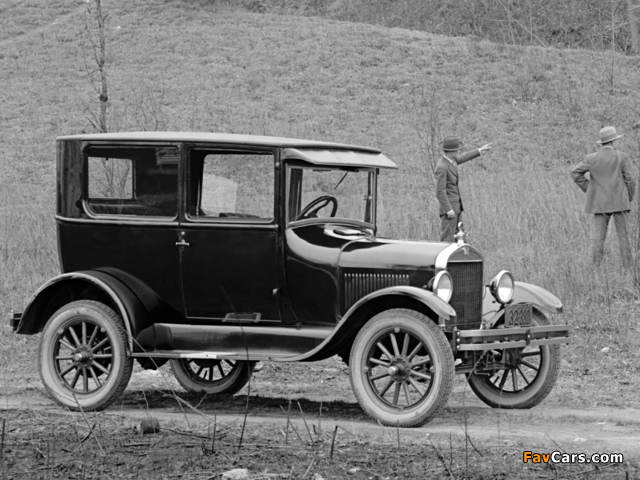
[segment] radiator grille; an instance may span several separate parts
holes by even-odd
[[[383,288],[401,285],[409,285],[410,279],[408,274],[362,273],[345,273],[344,278],[344,306],[346,311],[349,308],[361,298],[368,294]]]
[[[480,327],[482,316],[482,298],[484,289],[483,280],[483,262],[468,262],[464,263],[452,262],[447,265],[447,271],[451,274],[453,281],[453,295],[449,303],[454,309],[457,315],[457,319],[455,325],[458,329],[476,329]],[[453,324],[447,323],[447,327],[453,327]]]

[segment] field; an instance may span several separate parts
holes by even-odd
[[[635,176],[640,171],[640,58],[602,52],[522,47],[316,18],[277,16],[211,6],[212,2],[132,0],[128,2],[106,2],[110,130],[188,130],[262,134],[335,141],[376,146],[399,165],[399,171],[381,177],[378,223],[381,235],[400,238],[436,239],[439,225],[432,170],[441,138],[458,133],[470,148],[492,141],[492,152],[461,167],[466,226],[471,232],[470,242],[485,254],[487,277],[506,267],[520,280],[542,285],[563,300],[566,313],[553,319],[574,326],[574,342],[564,349],[560,382],[540,409],[570,406],[577,409],[609,408],[613,411],[639,408],[640,358],[638,276],[640,255],[628,274],[622,270],[615,237],[610,231],[605,264],[596,270],[589,260],[590,217],[582,213],[583,194],[569,177],[569,169],[594,150],[600,127],[611,124],[625,135],[619,147],[631,157]],[[94,130],[90,123],[99,109],[91,47],[87,34],[86,1],[66,0],[5,0],[0,11],[0,312],[20,311],[38,287],[58,272],[55,221],[55,137]],[[438,467],[433,475],[462,477],[524,476],[554,478],[558,471],[522,471],[522,465],[487,447],[474,474],[465,461],[465,448],[478,455],[468,444],[455,445],[444,436],[436,442],[428,457]],[[0,328],[0,395],[0,404],[9,406],[10,391],[37,392],[39,387],[35,355],[38,338],[15,337],[5,326]],[[65,414],[30,415],[8,406],[1,414],[11,426],[20,421],[25,444],[37,440],[42,456],[33,455],[43,467],[47,442],[67,442],[80,430],[65,426]],[[368,437],[344,437],[352,457],[372,458],[373,476],[413,478],[411,472],[386,470],[379,453],[399,447],[391,432],[386,445]],[[326,437],[321,454],[305,441],[295,444],[305,455],[291,474],[292,459],[277,473],[294,478],[313,478],[312,458],[326,458],[331,439]],[[45,466],[38,475],[60,478],[161,478],[145,470],[140,472],[68,473]],[[275,393],[275,398],[316,399],[323,394],[321,385]],[[104,428],[113,445],[121,445],[123,424],[92,421]],[[353,406],[344,371],[337,371],[336,395]],[[631,237],[636,253],[640,244],[639,209],[634,205]],[[216,478],[222,467],[209,465],[191,478]],[[266,428],[246,432],[254,445],[271,436]],[[413,455],[423,443],[407,433],[405,455]],[[251,394],[262,399],[273,393],[257,379]],[[465,387],[458,385],[451,412],[462,413],[461,396]],[[618,468],[591,472],[595,475],[638,475]],[[283,378],[297,378],[296,366],[283,366]],[[181,477],[168,471],[165,478],[189,478],[191,456]],[[327,469],[319,471],[328,478],[341,478],[340,472]],[[26,478],[0,464],[0,473]],[[95,449],[99,442],[89,439],[80,446]],[[84,418],[73,416],[76,425],[84,425]],[[97,451],[86,451],[81,464]],[[560,473],[579,476],[580,469]],[[319,376],[325,367],[312,367]]]

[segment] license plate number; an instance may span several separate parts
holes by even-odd
[[[532,320],[532,304],[517,304],[515,305],[505,305],[505,327],[514,327],[531,326]]]

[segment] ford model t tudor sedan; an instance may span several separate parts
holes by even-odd
[[[134,359],[149,370],[169,362],[176,379],[186,390],[220,394],[235,394],[249,381],[257,361],[312,362],[339,355],[348,365],[353,392],[364,411],[384,425],[419,426],[428,421],[446,405],[456,373],[464,374],[471,388],[484,403],[498,408],[529,408],[541,402],[552,390],[560,369],[560,345],[569,341],[569,326],[551,324],[544,312],[561,313],[563,304],[553,295],[540,287],[516,281],[505,269],[484,284],[483,256],[458,233],[456,243],[393,240],[376,236],[377,175],[398,166],[376,149],[335,143],[260,136],[201,133],[141,132],[75,135],[57,138],[57,233],[61,274],[45,283],[10,321],[17,334],[41,334],[38,361],[43,385],[54,400],[69,409],[102,410],[117,400],[129,383]]]

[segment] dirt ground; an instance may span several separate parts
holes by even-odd
[[[429,470],[432,478],[547,478],[581,478],[588,474],[614,478],[640,478],[637,463],[640,450],[640,409],[607,407],[579,408],[550,401],[530,410],[514,411],[492,409],[479,402],[459,376],[447,408],[435,419],[421,428],[399,430],[381,426],[364,414],[351,394],[346,367],[335,359],[311,365],[265,364],[252,378],[250,396],[245,389],[234,397],[212,398],[183,392],[166,366],[159,371],[144,371],[136,367],[128,389],[119,402],[101,413],[71,414],[46,397],[37,377],[3,386],[0,396],[0,421],[5,421],[4,454],[0,461],[0,478],[224,478],[223,473],[247,467],[249,478],[422,478]],[[524,450],[542,453],[561,452],[584,453],[624,453],[624,463],[615,465],[524,465]],[[160,432],[140,436],[140,425],[151,418],[158,420]]]

